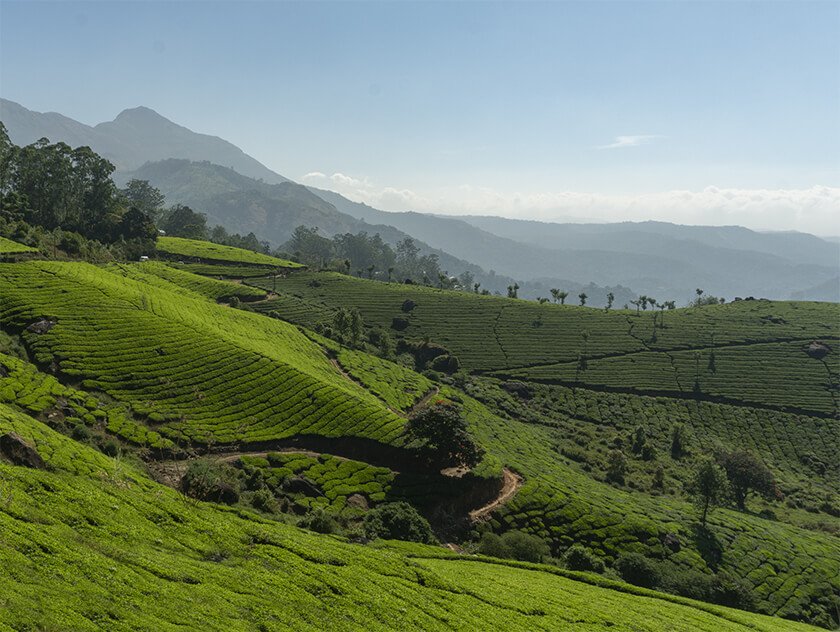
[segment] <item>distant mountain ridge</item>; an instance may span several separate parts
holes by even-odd
[[[53,142],[63,141],[73,146],[86,145],[113,163],[119,170],[131,171],[147,163],[172,158],[206,161],[229,167],[244,175],[271,183],[287,183],[288,179],[272,171],[231,143],[220,138],[194,132],[167,119],[149,108],[141,107],[124,110],[113,121],[101,123],[92,127],[56,113],[36,113],[12,101],[0,98],[0,118],[7,127],[12,143],[25,146],[45,136]]]
[[[386,212],[350,200],[334,192],[300,185],[272,171],[227,141],[191,131],[144,107],[125,110],[112,121],[91,127],[55,113],[40,114],[8,100],[0,100],[0,118],[6,125],[14,143],[26,144],[44,136],[76,146],[88,145],[115,163],[119,178],[137,177],[148,180],[163,191],[169,201],[189,204],[208,214],[210,220],[236,232],[253,232],[277,245],[287,240],[296,225],[318,226],[327,236],[342,232],[378,232],[390,244],[410,235],[421,243],[424,251],[440,255],[442,267],[455,275],[466,269],[484,274],[485,287],[503,291],[514,278],[520,282],[523,297],[547,296],[551,286],[576,292],[581,288],[618,288],[629,297],[628,287],[661,300],[675,299],[681,304],[693,297],[695,287],[729,298],[752,295],[780,299],[804,296],[834,297],[832,282],[840,268],[840,244],[803,233],[760,233],[740,227],[685,226],[660,222],[597,224],[563,224],[480,216],[454,217],[407,212]]]

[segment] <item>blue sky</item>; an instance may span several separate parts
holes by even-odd
[[[0,2],[0,95],[39,111],[57,111],[90,124],[111,119],[122,109],[143,104],[192,129],[225,137],[283,175],[337,190],[380,207],[541,217],[656,218],[697,223],[742,223],[762,228],[801,228],[829,234],[840,209],[840,2],[645,2],[459,3],[113,2]],[[756,194],[769,203],[769,212],[748,201]],[[695,196],[682,207],[674,192]]]

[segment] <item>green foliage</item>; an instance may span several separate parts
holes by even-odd
[[[602,560],[594,554],[587,548],[576,543],[570,547],[563,556],[563,560],[567,569],[578,571],[588,571],[601,573],[605,570],[605,566]]]
[[[694,496],[694,500],[701,512],[700,522],[704,527],[706,524],[706,517],[711,510],[724,504],[728,497],[727,490],[726,474],[713,459],[705,456],[695,467],[693,475],[688,485],[689,492]]]
[[[409,438],[419,442],[429,452],[432,460],[448,465],[461,465],[472,468],[481,461],[484,451],[469,434],[467,423],[455,404],[439,401],[425,408],[411,416],[406,427]]]
[[[434,543],[435,539],[428,521],[411,505],[403,501],[383,504],[367,513],[364,519],[364,529],[368,538],[398,539],[424,543]]]
[[[653,561],[641,554],[637,553],[624,553],[616,560],[616,568],[622,578],[632,584],[643,587],[652,588],[660,584],[661,580],[658,567]]]
[[[741,510],[745,510],[746,499],[749,493],[756,492],[767,498],[775,498],[777,494],[776,482],[772,473],[754,454],[747,450],[738,449],[731,451],[722,450],[718,453],[717,458],[726,474],[736,506]]]
[[[227,465],[208,459],[197,459],[190,463],[181,481],[181,488],[187,495],[200,500],[210,501],[228,504],[234,504],[239,501],[240,493],[240,485],[234,469]]]

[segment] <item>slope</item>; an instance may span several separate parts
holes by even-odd
[[[4,569],[0,629],[51,628],[86,630],[169,630],[198,627],[208,630],[310,630],[334,627],[348,630],[455,629],[551,630],[575,623],[616,630],[799,630],[806,626],[678,599],[605,581],[599,587],[584,575],[579,582],[542,567],[507,566],[443,556],[431,547],[413,547],[411,553],[352,545],[335,538],[308,533],[252,513],[231,511],[214,505],[189,502],[174,491],[154,483],[129,464],[105,457],[56,433],[26,415],[0,403],[0,435],[12,431],[34,445],[48,463],[46,471],[0,463],[2,490],[0,521],[5,538],[0,557]],[[518,588],[528,584],[527,595]]]

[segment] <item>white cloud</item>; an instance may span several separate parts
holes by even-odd
[[[326,175],[324,173],[315,171],[316,172],[310,172],[302,176],[300,180],[305,181],[319,180],[326,179]]]
[[[548,221],[575,221],[608,222],[655,220],[686,224],[713,225],[739,225],[758,230],[797,230],[822,235],[840,235],[840,188],[817,186],[805,189],[726,189],[710,186],[700,190],[678,190],[632,195],[613,195],[568,191],[551,191],[510,192],[467,184],[421,191],[389,186],[378,186],[366,177],[360,178],[337,173],[330,177],[322,176],[323,185],[356,202],[362,202],[379,209],[393,211],[414,211],[458,215],[495,215],[514,218]]]
[[[657,139],[664,138],[660,135],[621,135],[616,137],[612,144],[598,146],[597,149],[611,149],[631,147],[647,144]]]

